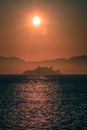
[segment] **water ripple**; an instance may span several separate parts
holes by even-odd
[[[65,80],[61,82],[61,78],[57,77],[44,77],[39,78],[21,77],[16,76],[18,77],[13,76],[8,78],[9,80],[5,82],[1,82],[0,87],[0,130],[86,130],[87,128],[87,116],[86,118],[87,112],[87,87],[86,89],[87,82],[80,82],[76,82],[76,79],[70,80],[69,81],[69,82],[65,82]],[[67,80],[68,81],[68,77]]]

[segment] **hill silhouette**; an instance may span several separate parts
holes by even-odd
[[[38,61],[31,61],[33,62],[23,60],[23,59],[16,57],[0,57],[0,74],[20,74],[24,72],[22,71],[33,69],[37,67],[38,66],[43,66],[48,67],[53,66],[54,69],[60,69],[61,73],[66,74],[87,74],[87,55],[83,55],[81,56],[75,56],[67,59],[65,58],[58,58],[50,60]]]

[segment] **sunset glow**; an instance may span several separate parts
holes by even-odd
[[[83,55],[87,55],[87,51],[86,28],[87,24],[85,19],[86,17],[86,4],[83,3],[85,2],[75,2],[78,0],[72,1],[74,0],[67,0],[65,3],[65,0],[60,1],[58,0],[57,1],[53,0],[51,2],[48,0],[23,0],[19,1],[15,0],[14,2],[10,0],[0,0],[0,21],[1,19],[0,26],[0,56],[7,56],[5,57],[11,56],[9,57],[15,56],[23,59],[27,61],[39,61],[52,59],[57,58],[67,58],[75,56]],[[1,67],[0,68],[2,71]]]
[[[39,16],[38,16],[34,16],[32,21],[34,25],[38,26],[39,24],[40,26],[41,20]]]

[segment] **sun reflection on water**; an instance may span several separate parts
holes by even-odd
[[[40,77],[32,77],[21,75],[14,76],[16,75],[13,76],[7,76],[3,77],[1,76],[2,81],[1,79],[0,88],[0,130],[64,130],[71,129],[73,130],[82,129],[86,130],[87,126],[87,115],[86,117],[87,109],[87,98],[86,94],[87,90],[87,77],[79,76],[62,76]]]
[[[61,99],[56,97],[57,94],[56,94],[60,88],[61,87],[56,88],[54,83],[52,84],[53,83],[49,81],[49,82],[42,80],[31,80],[26,84],[22,84],[15,89],[20,92],[18,92],[18,97],[20,101],[20,104],[18,106],[18,112],[19,110],[21,114],[19,114],[20,122],[20,126],[23,127],[27,126],[31,128],[32,129],[43,129],[41,128],[49,129],[57,124],[58,124],[58,119],[56,119],[58,114],[58,108],[56,104],[56,102],[59,106],[61,102]],[[60,96],[60,91],[59,94]]]

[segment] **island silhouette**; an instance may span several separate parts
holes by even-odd
[[[40,76],[53,75],[59,75],[60,73],[60,71],[58,70],[55,71],[55,69],[54,71],[52,66],[50,67],[42,67],[38,66],[36,69],[32,70],[28,70],[23,72],[24,75],[36,76]]]

